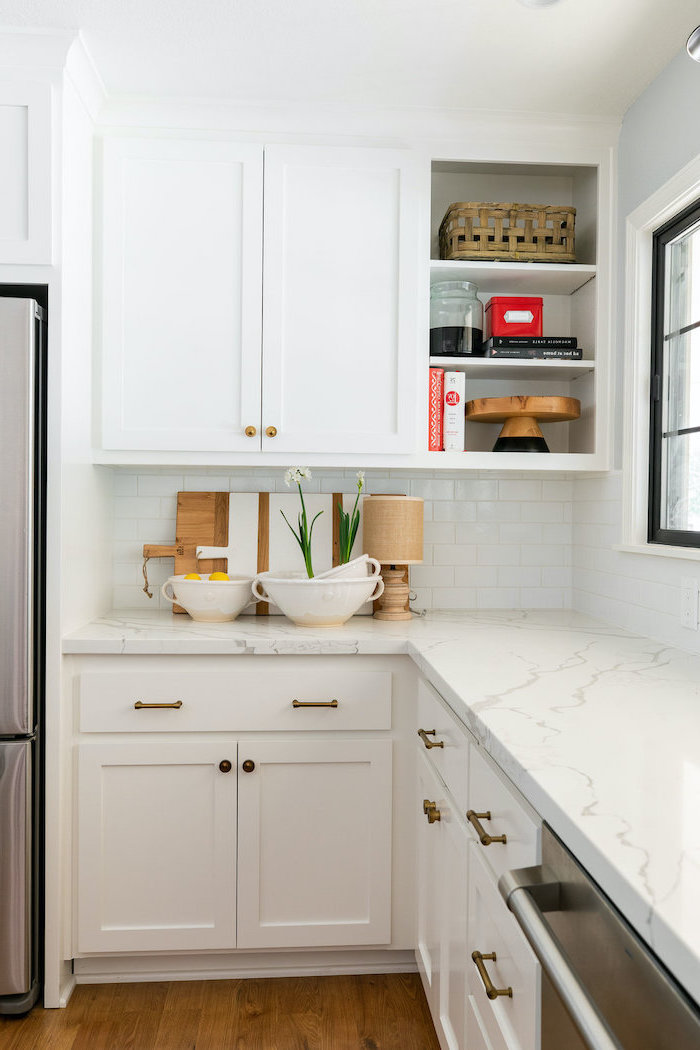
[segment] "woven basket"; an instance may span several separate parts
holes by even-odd
[[[440,258],[447,260],[479,260],[558,263],[575,262],[574,230],[576,209],[572,207],[508,203],[460,202],[450,205],[442,221],[439,232]]]

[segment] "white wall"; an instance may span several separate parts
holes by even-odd
[[[700,651],[700,633],[680,626],[681,580],[685,577],[700,579],[700,561],[624,552],[613,549],[621,542],[622,454],[623,399],[626,379],[622,366],[622,349],[624,345],[625,217],[700,152],[700,66],[681,51],[630,108],[624,118],[619,139],[618,170],[618,311],[614,326],[617,348],[615,461],[618,472],[597,478],[578,478],[574,485],[573,526],[573,607],[638,632],[695,651]]]

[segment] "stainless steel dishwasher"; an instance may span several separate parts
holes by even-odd
[[[546,824],[543,828],[543,865],[505,873],[499,881],[499,889],[542,965],[542,1050],[700,1050],[700,1010],[662,966],[648,948]]]

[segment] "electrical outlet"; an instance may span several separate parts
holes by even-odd
[[[698,630],[698,598],[699,588],[697,579],[689,578],[683,578],[681,581],[681,625],[687,629]]]

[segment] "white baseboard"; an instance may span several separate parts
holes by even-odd
[[[114,956],[82,958],[74,960],[74,977],[77,984],[162,981],[219,980],[249,978],[310,976],[329,976],[416,972],[415,953],[411,950],[357,950],[324,951],[312,950],[289,952],[189,955]]]

